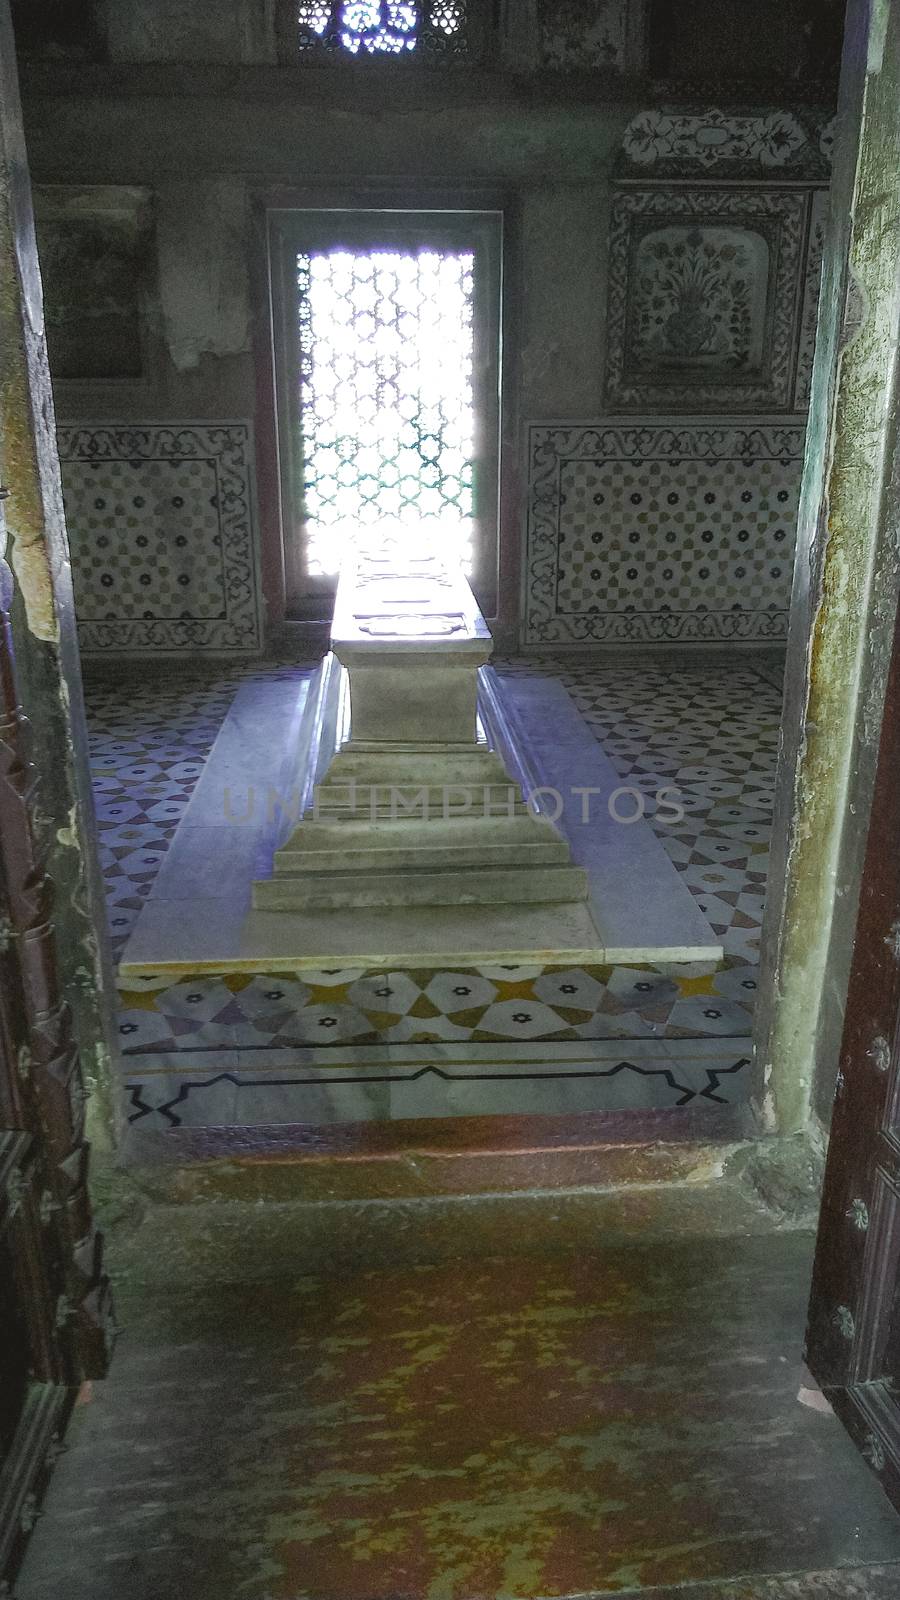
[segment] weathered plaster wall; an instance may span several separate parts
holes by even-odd
[[[163,301],[164,349],[140,396],[121,395],[132,416],[143,399],[184,406],[205,397],[210,406],[236,395],[227,375],[210,368],[201,384],[165,370],[169,360],[183,374],[192,343],[219,356],[250,350],[248,264],[254,247],[246,204],[254,196],[278,188],[304,192],[340,186],[346,201],[351,185],[396,195],[413,182],[434,192],[465,182],[476,205],[478,189],[512,193],[521,207],[522,405],[531,414],[580,414],[601,406],[604,281],[604,224],[609,172],[634,106],[551,108],[492,103],[441,104],[439,87],[424,106],[403,94],[356,107],[322,104],[319,82],[305,98],[272,93],[267,81],[253,75],[237,95],[232,82],[205,73],[202,94],[175,72],[169,94],[122,94],[109,85],[93,97],[81,92],[26,99],[27,132],[36,184],[150,184],[157,195],[159,292]],[[84,387],[60,395],[66,416],[96,414],[97,394]],[[253,407],[252,373],[244,371],[244,402]]]
[[[619,405],[606,377],[611,210],[622,198],[623,135],[654,90],[622,74],[634,61],[641,5],[608,0],[603,12],[623,48],[612,50],[603,97],[577,80],[536,75],[533,39],[530,76],[519,58],[512,73],[510,45],[524,40],[542,7],[510,6],[499,67],[461,73],[395,71],[389,61],[363,71],[275,66],[274,7],[247,0],[223,14],[206,0],[143,0],[106,11],[110,63],[70,68],[32,65],[26,75],[27,132],[34,176],[40,185],[151,189],[155,222],[144,290],[144,373],[139,381],[57,383],[59,415],[67,422],[256,419],[262,576],[270,624],[285,615],[273,426],[264,366],[269,327],[261,212],[266,205],[432,204],[503,205],[509,219],[506,267],[509,290],[504,359],[507,404],[500,523],[500,642],[514,644],[520,619],[520,571],[524,550],[522,421],[599,419],[622,408],[655,421],[670,411],[725,414],[730,407],[704,395],[693,405],[677,401]],[[778,227],[779,186],[796,181],[794,260],[780,292],[792,309],[778,336],[794,361],[808,240],[813,233],[811,194],[828,177],[811,143],[813,164],[781,170],[786,143],[775,111],[769,150],[760,156],[759,134],[712,111],[713,131],[735,147],[715,172],[698,146],[696,165],[651,172],[640,153],[628,178],[687,181],[702,199],[707,181],[770,188],[771,227]],[[804,409],[787,382],[730,409],[755,415]],[[579,622],[553,619],[549,629],[528,634],[530,644],[584,641]],[[763,622],[718,637],[780,638],[762,612],[773,607],[768,595],[755,606]],[[755,562],[767,583],[783,552],[760,548]],[[708,584],[702,550],[695,540],[685,555]],[[654,591],[649,611],[682,610],[682,595],[668,608]],[[695,585],[688,604],[705,613],[707,596]],[[608,575],[591,559],[589,581],[603,587]],[[737,584],[750,570],[734,550]],[[659,563],[648,547],[643,564],[646,574]],[[667,136],[658,129],[648,136],[661,149]],[[586,613],[594,613],[593,595],[581,595]],[[609,638],[626,637],[617,621]],[[625,593],[619,610],[635,610]],[[589,637],[605,638],[605,621]],[[677,637],[666,623],[659,637]]]
[[[900,11],[883,0],[852,0],[848,15],[848,43],[805,476],[785,707],[784,743],[770,884],[787,883],[784,897],[771,896],[763,946],[767,961],[761,988],[772,992],[772,1016],[763,1048],[766,1119],[786,1131],[802,1127],[812,1108],[827,1120],[835,1081],[883,699],[898,593],[900,518],[897,442],[900,287],[897,228],[900,211]]]
[[[275,61],[274,0],[232,0],[224,7],[219,0],[193,0],[192,6],[186,7],[183,0],[130,0],[126,5],[119,0],[106,0],[102,8],[107,49],[113,61],[162,60],[242,62]]]
[[[170,359],[179,372],[197,367],[201,354],[225,357],[248,352],[251,344],[251,313],[248,266],[248,211],[245,185],[236,178],[224,177],[206,181],[189,180],[169,182],[157,197],[156,234],[163,336]]]
[[[602,380],[606,321],[600,313],[605,301],[608,183],[595,183],[569,187],[536,187],[523,197],[523,290],[521,353],[522,412],[526,417],[594,415],[602,410]]]
[[[140,381],[57,383],[56,396],[61,421],[255,418],[259,401],[253,335],[266,337],[267,308],[262,239],[253,215],[272,196],[294,195],[302,203],[350,203],[377,195],[407,198],[416,185],[433,200],[464,182],[470,205],[495,204],[498,193],[513,204],[513,237],[508,267],[519,292],[514,294],[517,329],[506,354],[515,435],[519,417],[597,414],[602,406],[606,213],[610,171],[633,107],[523,107],[505,99],[485,101],[457,85],[454,103],[442,103],[439,79],[427,94],[400,94],[387,110],[382,95],[357,95],[353,104],[329,104],[317,79],[306,95],[293,76],[290,87],[252,72],[240,89],[210,68],[199,85],[178,71],[136,80],[145,92],[125,92],[122,80],[78,78],[64,95],[29,94],[26,111],[31,159],[37,185],[151,187],[156,242],[147,273],[144,372]],[[260,483],[262,565],[268,616],[276,624],[283,612],[276,496]],[[517,615],[520,508],[514,461],[501,540],[505,572],[500,611],[512,635]]]

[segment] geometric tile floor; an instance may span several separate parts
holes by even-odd
[[[562,658],[507,662],[502,670],[559,678],[626,785],[647,793],[647,816],[725,949],[725,963],[672,967],[491,968],[393,973],[342,970],[292,977],[283,973],[209,975],[196,979],[147,978],[122,997],[119,1038],[133,1072],[170,1052],[244,1052],[240,1060],[281,1070],[301,1053],[330,1046],[329,1066],[339,1064],[334,1047],[364,1047],[463,1046],[490,1057],[492,1040],[537,1050],[536,1041],[553,1041],[561,1058],[586,1041],[634,1040],[631,1059],[602,1069],[642,1077],[638,1099],[683,1105],[699,1093],[720,1100],[721,1076],[744,1068],[755,995],[781,700],[778,670],[758,658],[692,665],[659,656],[625,664]],[[311,666],[263,664],[178,668],[178,682],[133,676],[114,684],[93,678],[86,691],[102,857],[115,953],[120,955],[238,686],[255,678],[305,676]],[[670,1075],[671,1063],[639,1054],[636,1042],[695,1040],[735,1041],[732,1062],[705,1058],[700,1083]],[[653,817],[653,797],[660,788],[675,789],[684,815],[676,824]],[[144,1114],[143,1090],[133,1090],[136,1117]]]
[[[781,670],[763,672],[741,660],[722,667],[655,664],[646,660],[640,667],[564,665],[558,673],[578,709],[626,785],[647,792],[649,820],[724,948],[727,962],[714,981],[715,1007],[699,992],[692,1005],[682,1004],[668,1019],[671,1027],[718,1033],[734,1006],[752,1016],[765,896],[781,709]],[[676,790],[685,817],[678,824],[654,823],[651,796],[667,786]]]

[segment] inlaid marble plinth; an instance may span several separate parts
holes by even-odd
[[[569,844],[547,815],[528,803],[498,748],[490,748],[477,718],[479,675],[491,651],[491,635],[464,577],[433,559],[396,565],[387,558],[361,557],[341,574],[332,629],[332,654],[323,662],[314,694],[320,713],[298,782],[305,814],[274,856],[272,875],[254,883],[253,902],[257,910],[303,911],[365,908],[549,906],[584,902],[588,892],[587,873],[572,861]]]
[[[480,670],[478,712],[484,748],[496,748],[520,788],[554,787],[566,801],[559,825],[590,884],[589,900],[557,905],[408,906],[284,912],[253,909],[251,886],[271,869],[274,853],[308,802],[294,780],[325,770],[346,727],[345,677],[337,662],[314,689],[290,680],[247,684],[238,691],[124,952],[119,975],[128,1120],[141,1127],[257,1121],[322,1121],[560,1108],[597,1110],[622,1105],[712,1105],[745,1095],[750,1047],[743,1016],[722,1011],[721,1039],[663,1038],[669,1016],[677,1034],[693,1028],[696,1008],[723,1007],[711,988],[723,949],[649,822],[616,823],[610,805],[621,780],[562,685],[536,673],[495,677],[489,666]],[[584,824],[581,787],[591,791],[590,820]],[[321,748],[317,761],[305,755],[314,736]]]
[[[439,971],[483,963],[570,964],[719,961],[723,948],[647,820],[621,825],[611,816],[610,799],[621,781],[563,688],[549,679],[512,676],[499,687],[487,668],[481,682],[481,722],[487,738],[500,744],[504,726],[494,707],[500,693],[506,721],[527,738],[520,776],[523,787],[553,787],[567,799],[560,821],[578,865],[588,874],[588,900],[554,905],[463,906],[346,908],[329,911],[272,912],[252,907],[253,883],[271,872],[274,852],[306,804],[291,775],[315,772],[303,753],[317,730],[322,735],[322,766],[331,758],[341,715],[339,674],[331,674],[323,697],[291,683],[248,684],[237,695],[123,953],[120,972],[124,988],[148,976],[188,977],[205,972],[256,972],[424,967]],[[584,823],[579,787],[592,790],[589,821]]]

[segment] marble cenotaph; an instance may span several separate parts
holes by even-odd
[[[254,882],[253,903],[258,910],[301,912],[363,908],[565,904],[587,899],[587,871],[573,862],[568,841],[533,801],[525,802],[514,753],[510,771],[497,747],[489,747],[478,710],[479,676],[492,651],[491,634],[463,575],[434,557],[406,561],[388,554],[357,553],[341,571],[335,606],[330,653],[321,666],[316,690],[320,734],[310,742],[299,784],[304,814],[274,854],[272,875]],[[506,727],[503,742],[508,748],[513,735]]]

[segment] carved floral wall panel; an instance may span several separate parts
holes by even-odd
[[[798,308],[805,265],[811,194],[804,189],[666,186],[620,186],[614,193],[610,234],[606,398],[609,411],[767,413],[793,409],[798,357]]]
[[[525,638],[531,644],[613,641],[708,642],[762,640],[779,643],[786,637],[805,429],[802,423],[679,422],[619,424],[599,423],[534,424],[529,431]]]
[[[539,0],[538,11],[541,63],[550,70],[587,71],[605,68],[620,71],[626,68],[629,38],[628,17],[628,0]]]
[[[651,374],[661,368],[687,372],[724,370],[734,374],[760,370],[765,352],[767,296],[771,258],[769,246],[761,234],[728,227],[709,226],[701,229],[692,224],[652,229],[637,241],[634,256],[634,315],[630,347],[635,366]]]
[[[782,177],[797,173],[805,177],[827,178],[829,174],[834,123],[826,111],[807,109],[802,115],[777,106],[741,112],[716,108],[649,107],[635,116],[624,133],[622,144],[623,167],[643,176],[692,176],[716,170],[719,176]]]

